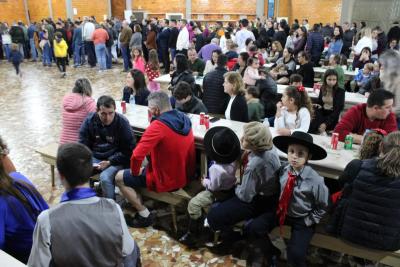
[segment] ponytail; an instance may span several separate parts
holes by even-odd
[[[286,93],[289,97],[294,99],[294,103],[297,107],[298,108],[297,112],[303,107],[307,108],[309,112],[311,117],[313,117],[313,112],[312,103],[310,98],[306,90],[303,86],[296,86],[298,87],[292,86],[288,86],[286,89]]]
[[[400,132],[396,131],[389,134],[383,139],[382,143],[381,154],[378,158],[377,166],[383,173],[385,175],[389,177],[400,177],[400,165],[399,161],[400,155]]]

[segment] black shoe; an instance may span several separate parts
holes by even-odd
[[[143,228],[151,226],[154,222],[153,218],[151,214],[147,217],[140,216],[139,213],[135,213],[137,214],[132,218],[131,216],[125,216],[126,221],[128,226],[130,227],[137,228]]]
[[[198,236],[189,231],[179,239],[179,242],[185,245],[190,248],[195,246],[195,245],[197,241]]]

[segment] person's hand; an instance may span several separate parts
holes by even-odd
[[[284,128],[279,128],[277,131],[278,135],[289,136],[291,135],[291,133],[290,129]]]
[[[319,128],[319,132],[322,133],[326,131],[327,125],[324,123],[322,123]]]
[[[282,102],[280,101],[276,103],[277,110],[281,110],[281,109],[283,106]]]
[[[109,167],[110,165],[110,161],[102,161],[98,163],[99,167],[98,165],[98,169],[103,170]]]
[[[353,143],[356,144],[361,144],[362,142],[363,136],[361,135],[355,134],[351,134],[351,135],[353,138]]]
[[[319,104],[313,104],[313,107],[317,109],[321,109],[323,107]]]
[[[371,93],[367,92],[363,95],[368,98],[370,94]]]

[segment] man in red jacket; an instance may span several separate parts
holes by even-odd
[[[397,130],[397,124],[395,115],[392,111],[394,96],[391,92],[380,89],[372,92],[369,96],[366,104],[361,104],[354,106],[346,112],[333,131],[339,133],[339,140],[343,142],[347,134],[351,134],[353,137],[354,143],[361,144],[364,132],[368,129],[380,128],[389,133]]]
[[[194,175],[195,165],[195,149],[193,132],[192,132],[190,119],[182,113],[176,110],[172,110],[169,98],[167,94],[163,92],[154,92],[148,96],[148,109],[153,117],[151,124],[144,133],[136,147],[133,151],[131,159],[131,168],[119,172],[116,177],[116,182],[122,194],[138,211],[134,218],[127,218],[128,225],[132,227],[145,227],[150,226],[153,222],[152,218],[148,209],[142,204],[135,191],[132,187],[145,187],[149,190],[157,192],[164,192],[176,190],[185,186],[189,178]],[[150,159],[147,167],[142,167],[142,162],[148,154]]]

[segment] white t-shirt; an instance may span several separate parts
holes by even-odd
[[[292,112],[288,112],[286,108],[287,107],[283,107],[281,111],[281,115],[279,118],[275,118],[274,124],[274,128],[278,129],[281,128],[285,128],[290,129],[292,134],[295,130],[296,131],[308,132],[311,120],[310,112],[309,112],[307,108],[303,107],[298,110],[299,111],[294,113]]]
[[[228,105],[225,112],[225,118],[229,120],[231,119],[230,116],[232,104],[236,96],[237,95],[233,96],[232,96],[229,101]]]

